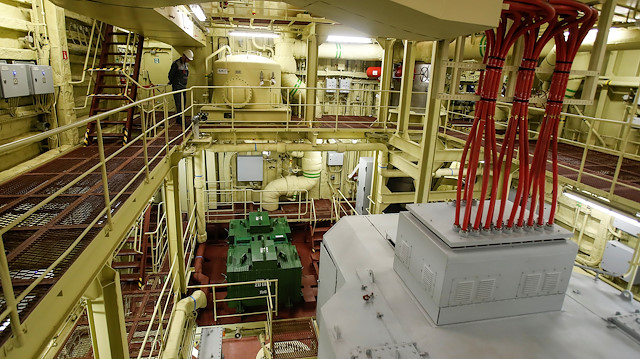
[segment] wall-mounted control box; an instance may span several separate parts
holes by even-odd
[[[10,98],[26,96],[30,96],[30,89],[28,79],[28,65],[22,64],[0,64],[0,86],[2,98]]]
[[[36,95],[53,93],[54,89],[52,69],[50,66],[38,65],[27,65],[27,72],[29,80],[30,94],[32,95]]]

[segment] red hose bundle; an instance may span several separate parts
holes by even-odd
[[[558,192],[557,141],[559,121],[572,63],[583,40],[597,19],[597,11],[584,4],[570,0],[551,0],[559,18],[567,24],[565,28],[567,33],[560,32],[554,36],[556,45],[556,62],[540,132],[535,148],[529,176],[524,184],[524,196],[520,203],[521,208],[519,225],[523,225],[524,211],[529,193],[531,190],[531,198],[527,226],[544,225],[544,200],[546,177],[546,166],[550,145],[552,154],[552,169],[553,185],[550,215],[547,224],[553,224],[556,209]],[[534,221],[536,206],[538,207],[538,221]]]
[[[483,180],[479,205],[473,226],[473,230],[478,230],[482,220],[484,203],[489,185],[491,171],[494,176],[499,176],[498,157],[494,121],[496,101],[502,84],[502,71],[507,54],[514,43],[519,37],[531,30],[539,27],[553,18],[554,14],[553,8],[545,1],[537,0],[508,0],[504,2],[507,6],[502,12],[499,27],[494,30],[489,30],[485,32],[487,40],[487,50],[484,61],[486,68],[482,74],[478,86],[477,94],[481,96],[476,105],[476,111],[473,125],[467,141],[464,148],[461,161],[462,169],[468,168],[463,187],[463,170],[459,171],[456,201],[456,212],[454,225],[464,231],[468,231],[471,220],[471,212],[476,173],[478,167],[480,150],[484,146],[484,161]],[[462,220],[460,217],[462,198],[467,203]],[[491,217],[484,227],[490,227]],[[468,152],[471,151],[468,163],[466,163]]]
[[[507,224],[507,228],[512,228],[519,210],[518,226],[523,227],[526,207],[531,193],[531,201],[527,226],[533,226],[536,207],[539,204],[537,225],[544,225],[544,193],[547,155],[550,145],[552,152],[554,189],[549,224],[553,223],[557,199],[557,135],[559,120],[572,62],[580,45],[597,18],[597,11],[575,0],[506,0],[499,26],[494,30],[486,31],[487,45],[484,61],[486,68],[481,74],[477,92],[481,99],[476,104],[476,112],[473,125],[463,151],[457,186],[455,221],[454,226],[464,231],[469,230],[475,181],[481,149],[484,148],[484,167],[481,193],[473,230],[479,230],[484,216],[484,204],[490,182],[491,188],[487,215],[484,219],[484,230],[492,229],[500,176],[503,172],[501,187],[503,197],[500,203],[496,223],[498,229],[502,228],[506,203],[504,196],[508,188],[511,163],[517,140],[519,150],[520,178],[515,200]],[[556,43],[557,60],[540,133],[530,166],[528,134],[528,103],[531,95],[537,61],[543,48],[553,37]],[[502,84],[502,66],[511,47],[520,36],[524,36],[524,49],[522,62],[518,72],[512,113],[508,123],[504,141],[499,154],[497,148],[494,117],[496,100]],[[549,24],[540,36],[540,27],[545,23]],[[461,218],[461,206],[466,203],[464,214]]]

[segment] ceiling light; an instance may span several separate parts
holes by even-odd
[[[190,7],[190,8],[193,13],[199,21],[203,21],[207,20],[207,17],[204,12],[200,5],[196,4],[192,4],[188,6]]]
[[[229,34],[230,36],[245,37],[267,38],[278,38],[279,36],[278,34],[269,32],[253,32],[235,31],[231,31]]]
[[[326,40],[327,42],[346,43],[353,43],[368,44],[372,43],[372,39],[370,38],[364,37],[342,36],[333,35],[329,35]]]
[[[625,222],[640,228],[640,222],[620,213],[608,208],[594,202],[589,201],[585,198],[569,192],[563,192],[563,195],[567,197],[583,204],[591,208],[596,210],[607,214],[617,218]]]

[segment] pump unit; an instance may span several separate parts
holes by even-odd
[[[212,122],[227,121],[233,119],[238,121],[261,122],[287,122],[290,117],[290,109],[282,103],[281,76],[281,68],[279,64],[267,58],[255,55],[244,54],[228,56],[214,62],[213,84],[215,87],[213,91],[213,102],[211,106],[204,106],[202,110],[209,113],[208,120]]]
[[[251,212],[247,220],[231,220],[229,224],[229,237],[230,245],[227,258],[227,279],[229,283],[252,281],[260,279],[278,279],[278,294],[277,301],[278,305],[284,304],[288,306],[298,303],[301,299],[301,281],[302,265],[296,249],[290,239],[291,230],[285,218],[269,218],[268,212]],[[264,296],[268,293],[266,285],[247,285],[229,286],[227,298],[234,298]],[[228,302],[230,306],[240,311],[245,307],[267,305],[264,298]],[[276,294],[276,287],[273,283],[270,287],[272,295]]]

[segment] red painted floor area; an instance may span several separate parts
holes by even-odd
[[[239,339],[231,338],[227,339],[223,339],[222,348],[222,353],[225,359],[256,359],[256,356],[261,347],[260,343],[257,337],[244,337]]]

